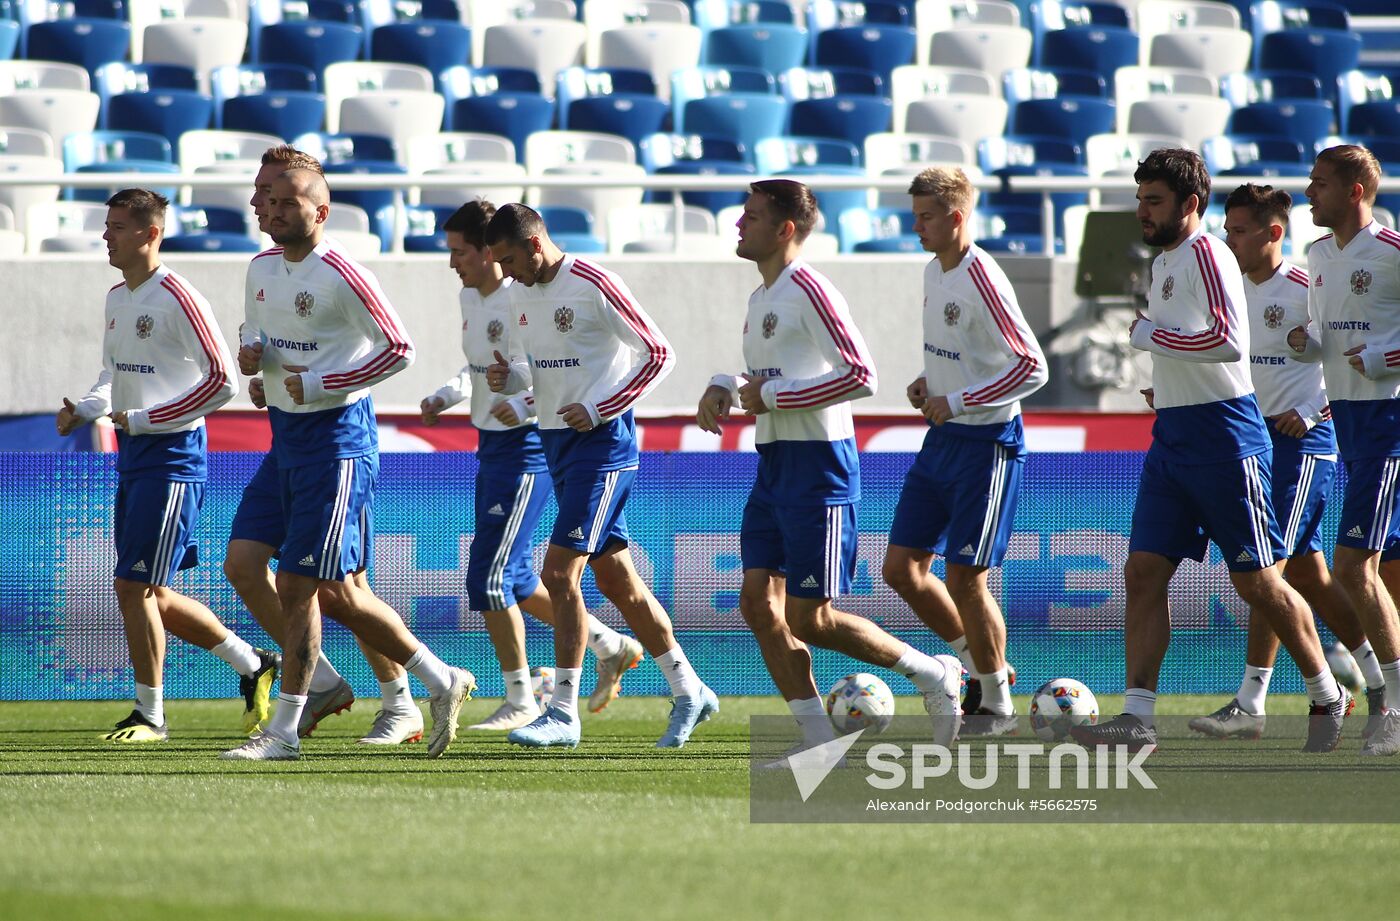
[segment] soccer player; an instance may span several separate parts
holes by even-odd
[[[923,325],[924,372],[907,387],[908,399],[931,423],[920,452],[907,475],[895,513],[883,569],[885,580],[930,628],[951,644],[975,679],[964,707],[963,735],[1014,733],[1017,723],[1009,691],[1012,676],[1005,658],[1006,629],[1002,613],[987,587],[987,572],[1002,562],[1010,539],[1026,452],[1019,401],[1042,387],[1048,379],[1046,360],[1018,305],[1013,288],[995,261],[973,242],[970,226],[976,192],[961,169],[930,167],[918,175],[910,186],[915,223],[923,248],[934,255],[924,272]],[[936,552],[947,561],[946,585],[929,570]]]
[[[550,599],[533,570],[531,538],[550,494],[538,480],[547,470],[530,391],[493,394],[484,375],[497,350],[519,353],[512,343],[518,334],[510,296],[511,281],[504,278],[485,243],[485,230],[496,209],[491,203],[477,200],[463,205],[444,224],[450,264],[462,283],[460,295],[462,346],[467,362],[458,375],[420,403],[423,424],[436,425],[442,412],[470,398],[471,420],[478,431],[478,472],[475,480],[474,535],[469,557],[467,587],[471,609],[481,611],[501,667],[507,698],[493,714],[468,730],[511,730],[528,724],[539,717],[525,654],[522,609],[551,626],[555,619]],[[589,614],[586,640],[597,658],[598,680],[588,706],[591,712],[601,711],[619,694],[622,673],[640,663],[644,651],[638,642],[611,629]]]
[[[1378,714],[1384,684],[1377,661],[1344,589],[1332,578],[1322,551],[1320,523],[1336,472],[1336,445],[1321,367],[1294,361],[1286,339],[1291,328],[1308,323],[1308,273],[1284,260],[1282,249],[1293,199],[1286,191],[1248,184],[1236,188],[1226,200],[1226,241],[1242,271],[1249,330],[1251,380],[1272,441],[1272,507],[1281,529],[1286,557],[1277,562],[1285,578],[1361,662],[1368,685],[1367,700],[1375,700]],[[1237,696],[1214,713],[1190,720],[1190,728],[1214,737],[1258,738],[1265,728],[1265,703],[1279,642],[1263,614],[1250,611],[1245,668]]]
[[[241,347],[238,361],[244,373],[263,372],[286,525],[275,583],[283,614],[285,661],[279,705],[263,732],[221,757],[248,760],[293,760],[300,756],[298,729],[320,648],[319,590],[335,584],[353,592],[353,573],[363,568],[372,533],[372,496],[378,469],[377,427],[368,388],[409,366],[414,348],[375,277],[322,238],[329,209],[329,190],[321,173],[303,168],[288,170],[273,181],[267,199],[269,232],[277,246],[254,259],[248,269],[245,294],[245,333],[255,330],[259,343]],[[336,613],[376,650],[403,665],[429,689],[432,721],[428,744],[429,757],[438,757],[455,738],[459,710],[476,685],[471,672],[447,666],[420,643],[391,610],[369,606]]]
[[[1160,149],[1149,154],[1136,169],[1138,215],[1146,244],[1164,249],[1153,262],[1147,314],[1140,314],[1131,327],[1131,345],[1152,353],[1155,423],[1136,498],[1124,575],[1126,590],[1125,634],[1127,685],[1124,713],[1099,725],[1075,727],[1073,736],[1084,745],[1124,745],[1132,750],[1156,744],[1154,720],[1158,674],[1170,642],[1169,583],[1183,558],[1204,559],[1209,539],[1221,549],[1233,586],[1250,608],[1266,617],[1303,674],[1311,703],[1305,751],[1332,751],[1338,744],[1350,697],[1331,676],[1306,603],[1282,577],[1274,564],[1287,556],[1271,505],[1271,441],[1249,377],[1245,297],[1238,268],[1225,243],[1205,231],[1200,220],[1209,200],[1210,179],[1199,155],[1187,149]]]
[[[541,437],[559,508],[540,576],[555,607],[555,689],[550,705],[536,721],[510,732],[509,741],[531,747],[576,746],[581,738],[577,704],[587,614],[580,588],[583,568],[591,567],[599,590],[616,605],[644,648],[653,655],[675,698],[668,724],[656,747],[683,747],[698,724],[719,710],[718,699],[701,681],[673,635],[670,619],[637,573],[630,555],[624,505],[640,464],[632,408],[670,372],[675,360],[670,344],[617,276],[592,262],[564,253],[551,239],[539,214],[522,204],[507,204],[498,210],[486,228],[485,240],[505,276],[517,282],[511,289],[520,354],[504,355],[497,349],[486,375],[493,392],[515,392],[532,382]]]
[[[717,433],[735,405],[755,418],[759,469],[743,514],[740,543],[743,576],[739,608],[757,640],[769,672],[802,731],[804,748],[835,737],[812,674],[809,643],[905,674],[924,694],[926,708],[935,718],[935,740],[947,745],[957,733],[961,666],[952,656],[929,657],[896,639],[868,620],[836,609],[832,600],[850,590],[857,550],[856,504],[860,498],[860,475],[850,402],[876,392],[876,370],[843,296],[830,281],[801,260],[802,245],[815,226],[819,210],[810,188],[794,180],[774,179],[753,183],[739,223],[738,255],[755,263],[763,282],[749,298],[743,336],[745,374],[715,376],[700,399],[696,421],[703,430]]]
[[[1306,191],[1315,224],[1332,230],[1313,244],[1308,253],[1311,325],[1292,328],[1287,339],[1301,360],[1321,360],[1347,480],[1334,557],[1334,575],[1349,595],[1378,657],[1384,681],[1383,713],[1367,722],[1363,755],[1393,755],[1400,751],[1400,631],[1395,604],[1378,573],[1384,551],[1394,551],[1400,535],[1400,513],[1395,486],[1400,467],[1400,323],[1400,235],[1379,225],[1371,215],[1382,172],[1375,156],[1364,147],[1341,144],[1318,154]]]
[[[276,452],[270,450],[245,488],[231,527],[224,567],[225,574],[254,618],[275,641],[282,644],[285,626],[269,564],[285,538],[286,527],[282,509]],[[361,743],[388,745],[421,740],[423,729],[422,714],[410,695],[407,674],[402,667],[356,638],[381,687],[382,706]],[[351,686],[321,653],[315,666],[298,730],[299,737],[309,736],[323,718],[350,709],[355,699]],[[265,151],[250,202],[262,232],[269,232],[266,200],[273,180],[290,168],[305,168],[320,172],[322,164],[310,155],[284,144]],[[389,610],[371,591],[368,582],[366,565],[354,574],[353,585],[329,582],[322,586],[318,602],[334,618],[348,620],[342,613],[366,606]],[[260,409],[267,405],[262,380],[256,377],[249,381],[250,396]],[[255,345],[258,332],[244,326],[244,344]],[[249,718],[243,727],[250,733],[260,727]]]
[[[165,631],[217,655],[238,672],[247,713],[265,717],[280,661],[276,654],[255,648],[221,624],[207,606],[170,588],[172,575],[199,563],[194,537],[207,474],[205,417],[237,394],[230,353],[207,301],[189,282],[160,263],[167,201],[162,195],[143,189],[124,189],[109,199],[105,234],[110,264],[122,272],[124,281],[110,289],[106,298],[102,372],[92,390],[76,404],[65,398],[55,421],[60,436],[108,414],[118,428],[118,486],[115,503],[116,564],[114,583],[136,680],[136,707],[104,739],[124,743],[161,742],[169,738],[163,703]]]

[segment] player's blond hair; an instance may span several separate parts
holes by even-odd
[[[912,196],[928,196],[934,198],[951,211],[959,211],[965,216],[971,214],[975,202],[976,192],[971,182],[963,170],[957,167],[927,167],[914,177],[908,189],[908,194]]]
[[[306,169],[322,175],[324,171],[321,162],[315,157],[288,144],[282,144],[267,149],[262,156],[261,165],[277,164],[282,166],[288,171],[295,169]]]
[[[1317,157],[1317,162],[1324,162],[1330,164],[1340,180],[1349,184],[1360,184],[1363,189],[1363,196],[1367,205],[1375,203],[1382,174],[1380,165],[1376,157],[1368,148],[1358,145],[1339,145],[1323,150]]]

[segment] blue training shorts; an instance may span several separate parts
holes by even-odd
[[[373,533],[372,504],[378,469],[378,456],[370,455],[280,469],[282,503],[286,511],[287,533],[280,550],[279,570],[328,581],[341,581],[348,574],[368,568]]]
[[[619,542],[625,544],[629,542],[624,506],[637,473],[635,466],[617,470],[600,471],[576,464],[559,473],[551,472],[559,512],[551,534],[550,543],[593,555],[600,553]]]
[[[117,552],[116,578],[158,586],[168,585],[174,573],[198,565],[198,552],[194,534],[203,500],[205,484],[156,478],[119,479],[114,512],[114,533]]]
[[[1301,439],[1275,437],[1272,468],[1272,502],[1275,520],[1282,533],[1283,544],[1289,558],[1323,550],[1320,528],[1321,522],[1336,474],[1337,464],[1335,455],[1305,454],[1289,448],[1301,447]]]
[[[1400,508],[1396,501],[1397,476],[1400,472],[1400,456],[1343,461],[1347,476],[1342,512],[1336,541],[1337,545],[1383,552],[1394,546],[1400,538]]]
[[[245,486],[230,529],[229,539],[254,541],[276,548],[281,546],[286,536],[286,530],[278,466],[273,452],[269,451],[263,458],[253,476]]]
[[[470,549],[466,582],[470,607],[475,611],[504,611],[533,593],[539,581],[534,569],[532,554],[532,537],[550,496],[542,475],[533,473],[515,474],[492,472],[483,468],[478,472],[475,488],[475,515],[474,534]]]
[[[850,592],[855,571],[858,536],[854,504],[782,506],[774,505],[752,492],[743,512],[740,541],[743,570],[764,569],[785,574],[787,594],[802,598],[829,599]]]

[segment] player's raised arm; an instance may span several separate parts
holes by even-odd
[[[809,411],[873,395],[877,388],[877,376],[873,360],[859,330],[852,321],[846,299],[832,286],[825,283],[805,267],[794,272],[792,278],[809,302],[811,309],[802,313],[803,327],[822,356],[833,367],[830,371],[812,377],[771,379],[763,383],[761,392],[764,405],[774,411]]]
[[[585,405],[596,425],[621,415],[654,390],[675,366],[675,354],[669,342],[655,322],[638,304],[624,283],[615,276],[602,275],[590,264],[576,261],[572,271],[583,276],[599,288],[608,308],[601,313],[623,343],[633,354],[633,361],[619,384],[591,394]]]

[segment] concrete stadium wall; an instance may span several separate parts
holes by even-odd
[[[102,261],[58,256],[40,256],[0,262],[6,295],[8,355],[0,364],[0,415],[56,411],[64,395],[76,398],[86,392],[100,370],[103,297],[120,275]],[[712,373],[742,370],[740,334],[747,298],[760,281],[754,266],[739,259],[709,262],[650,256],[600,257],[599,262],[619,272],[644,308],[657,320],[677,351],[677,369],[639,409],[643,415],[689,414]],[[879,394],[857,405],[862,413],[909,412],[903,389],[922,367],[920,335],[923,258],[895,257],[850,257],[815,264],[844,292],[875,358],[880,381]],[[419,351],[416,365],[377,388],[375,401],[382,412],[416,411],[419,402],[462,367],[456,277],[447,268],[445,256],[397,256],[368,261],[403,319]],[[1002,259],[1031,327],[1041,333],[1073,311],[1073,263],[1038,257]],[[243,314],[242,298],[246,259],[217,256],[174,254],[166,261],[209,298],[232,346]],[[251,408],[243,394],[229,407]]]

